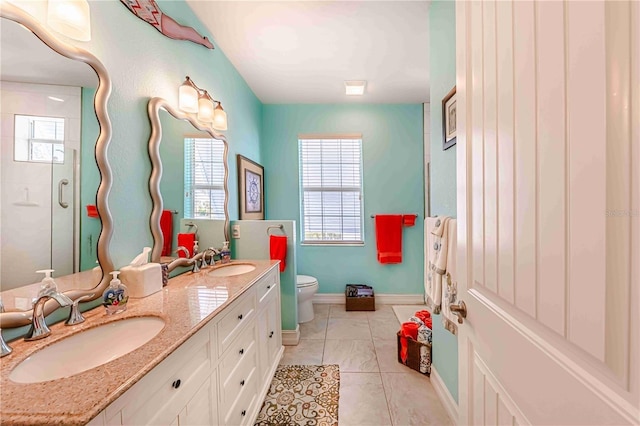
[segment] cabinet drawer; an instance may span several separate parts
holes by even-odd
[[[232,303],[226,310],[228,311],[222,319],[218,323],[218,350],[220,354],[227,350],[234,339],[240,332],[245,324],[249,323],[255,314],[255,301],[253,288],[246,292],[237,300]]]
[[[257,375],[257,354],[256,345],[252,345],[249,351],[237,365],[235,369],[229,374],[226,380],[221,380],[221,408],[229,407],[233,406],[235,401],[245,392],[245,389],[251,389],[250,383],[257,381],[254,379]]]
[[[154,369],[115,402],[123,401],[126,405],[122,409],[122,424],[170,424],[203,383],[206,377],[210,376],[211,364],[209,330],[205,328],[201,330]],[[111,408],[118,408],[109,406],[107,411]]]
[[[243,390],[237,397],[230,407],[222,407],[221,412],[223,412],[223,424],[231,426],[250,424],[254,419],[248,418],[251,416],[253,407],[256,402],[257,396],[257,388],[256,375],[255,371],[249,382],[245,385]]]
[[[269,295],[279,290],[277,289],[279,281],[279,268],[274,268],[256,284],[257,293],[257,297],[260,307],[264,306]]]
[[[221,383],[225,383],[228,378],[242,361],[249,356],[250,352],[256,352],[255,330],[256,328],[255,324],[254,324],[231,343],[228,349],[224,354],[220,362],[220,379]]]

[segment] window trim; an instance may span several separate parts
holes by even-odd
[[[361,133],[324,133],[320,134],[298,134],[298,176],[299,192],[300,224],[301,246],[318,246],[361,247],[365,245],[364,208],[364,170],[363,139]],[[302,175],[301,144],[301,140],[360,140],[360,187],[321,187],[315,186],[311,189],[306,191],[314,191],[321,192],[333,189],[343,192],[359,192],[360,210],[360,227],[361,231],[360,240],[305,240],[305,230],[304,197],[305,189],[303,185]]]

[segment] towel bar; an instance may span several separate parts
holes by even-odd
[[[404,214],[404,216],[412,215],[416,217],[416,218],[420,215],[416,214]],[[372,214],[372,215],[369,217],[374,218],[377,216]]]
[[[281,224],[277,225],[272,225],[267,227],[266,231],[267,235],[272,235],[268,232],[272,229],[279,229],[282,233],[286,235],[286,233],[284,230],[284,226]]]

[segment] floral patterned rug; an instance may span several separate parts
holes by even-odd
[[[303,425],[308,426],[338,426],[338,409],[340,374],[338,365],[281,365],[277,369],[260,412],[256,420],[256,425],[265,426]]]

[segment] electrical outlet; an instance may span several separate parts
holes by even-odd
[[[232,226],[232,238],[237,239],[241,238],[240,237],[240,225],[238,224],[236,224]]]

